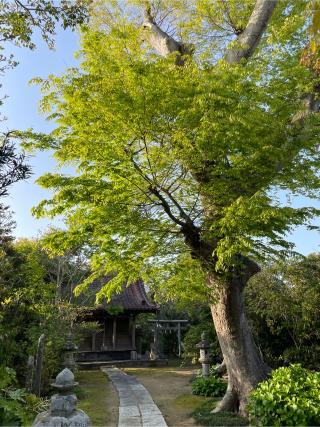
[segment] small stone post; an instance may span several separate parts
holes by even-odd
[[[66,342],[64,347],[63,349],[64,353],[64,357],[63,366],[73,371],[75,367],[76,364],[74,358],[74,351],[77,350],[77,346],[73,343],[72,339],[72,335],[71,331],[69,331],[66,338]]]
[[[33,388],[33,392],[36,396],[40,396],[41,392],[41,375],[43,359],[44,354],[45,342],[45,335],[43,334],[39,337],[36,356],[35,365],[34,375]]]
[[[159,352],[158,337],[159,333],[158,332],[159,326],[158,322],[155,323],[154,336],[154,340],[152,344],[151,342],[150,349],[150,359],[153,360],[157,360],[159,357]]]
[[[26,388],[27,392],[31,393],[32,391],[33,385],[34,367],[34,356],[30,355],[28,358],[27,364],[26,375]]]
[[[50,410],[38,414],[34,422],[33,427],[91,427],[91,422],[89,417],[82,410],[76,409],[77,399],[76,395],[72,391],[77,384],[74,380],[74,375],[70,369],[66,368],[58,374],[55,380],[55,383],[50,385],[57,390],[58,394],[53,395],[51,398]]]
[[[200,350],[200,356],[199,361],[202,365],[202,376],[206,378],[207,377],[209,377],[210,371],[210,344],[208,340],[205,332],[204,331],[201,335],[201,341],[197,344],[197,348],[201,349]]]

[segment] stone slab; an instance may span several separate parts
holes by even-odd
[[[159,409],[153,400],[149,392],[145,388],[136,378],[128,375],[118,369],[118,368],[113,367],[109,368],[101,368],[102,371],[107,374],[117,390],[119,397],[119,418],[118,427],[167,427],[166,422]]]

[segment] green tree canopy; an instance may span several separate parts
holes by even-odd
[[[35,144],[42,149],[53,148],[59,163],[70,163],[78,168],[76,177],[48,173],[39,180],[40,184],[55,191],[54,199],[42,202],[36,210],[37,215],[65,214],[69,230],[55,236],[55,245],[63,250],[70,244],[86,242],[99,249],[93,259],[93,268],[100,272],[119,271],[117,285],[126,279],[133,280],[138,276],[157,277],[165,270],[166,280],[175,275],[186,280],[196,265],[184,240],[183,227],[194,227],[204,238],[216,241],[213,255],[217,260],[216,269],[223,270],[234,263],[234,255],[240,253],[258,258],[278,252],[279,248],[292,249],[284,236],[296,225],[308,222],[316,210],[310,207],[296,209],[279,201],[276,195],[280,188],[317,198],[319,155],[317,148],[318,120],[317,115],[310,115],[303,127],[291,122],[301,107],[301,96],[314,85],[313,74],[298,62],[308,35],[303,30],[307,18],[302,13],[304,2],[289,3],[281,6],[253,60],[245,65],[230,65],[222,59],[207,59],[218,55],[221,45],[209,44],[193,57],[187,58],[184,68],[174,66],[175,55],[160,59],[141,41],[145,32],[129,20],[122,19],[117,25],[108,20],[106,31],[88,30],[82,36],[81,68],[69,70],[62,78],[51,77],[41,83],[46,94],[40,106],[59,124],[51,139],[40,140]],[[196,27],[201,25],[201,7],[183,31],[191,38]],[[205,28],[201,28],[203,38]]]

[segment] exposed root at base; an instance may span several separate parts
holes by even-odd
[[[222,363],[217,366],[215,370],[215,374],[220,377],[221,377],[227,373],[227,367],[224,359],[222,362]]]
[[[231,412],[238,412],[239,408],[239,402],[236,394],[232,391],[228,390],[221,401],[219,403],[216,408],[211,411],[211,413],[217,413],[226,411]]]

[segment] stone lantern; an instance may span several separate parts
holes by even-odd
[[[200,350],[200,356],[199,361],[202,365],[202,376],[205,377],[209,377],[210,359],[210,345],[209,341],[205,332],[204,331],[201,335],[201,341],[197,344],[197,348],[201,349]]]
[[[74,358],[74,351],[78,350],[77,349],[77,346],[73,343],[72,339],[72,335],[71,331],[69,331],[66,338],[66,342],[64,347],[63,349],[64,353],[64,357],[63,366],[71,370],[74,370],[76,364]]]
[[[74,375],[70,369],[66,368],[58,374],[54,383],[50,385],[56,389],[58,393],[52,396],[51,399],[50,409],[48,411],[38,414],[34,422],[33,427],[91,427],[91,422],[89,417],[81,410],[76,409],[77,399],[76,395],[72,391],[73,389],[78,383],[74,381]]]

